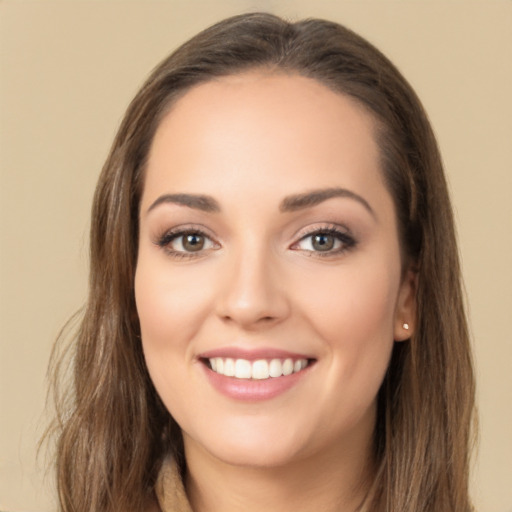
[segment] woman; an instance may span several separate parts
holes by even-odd
[[[268,510],[471,511],[467,485],[474,387],[452,214],[438,149],[430,125],[415,94],[391,63],[366,41],[338,24],[317,20],[289,23],[269,14],[250,14],[227,19],[191,39],[155,69],[128,109],[98,183],[92,217],[90,297],[77,335],[74,368],[74,393],[60,419],[57,466],[61,510],[194,510]]]

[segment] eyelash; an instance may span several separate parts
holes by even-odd
[[[167,231],[157,239],[156,245],[166,251],[168,255],[176,259],[188,259],[200,257],[213,248],[200,249],[196,252],[192,251],[183,251],[172,249],[171,244],[180,238],[190,235],[200,236],[214,245],[219,245],[202,229],[191,226],[190,227],[174,229]],[[323,228],[318,228],[304,234],[290,248],[294,250],[300,250],[297,245],[312,237],[320,235],[331,236],[335,238],[335,242],[341,243],[341,247],[336,248],[335,250],[319,251],[303,249],[303,252],[310,253],[308,256],[329,257],[334,257],[352,249],[357,245],[356,239],[345,230],[341,230],[335,226],[327,226]]]
[[[318,228],[306,233],[301,236],[300,240],[292,245],[292,249],[296,247],[302,242],[315,236],[322,235],[335,237],[335,242],[340,242],[341,246],[333,250],[323,251],[303,249],[304,252],[310,252],[309,256],[322,257],[322,258],[339,256],[343,253],[352,249],[357,245],[356,239],[350,234],[346,230],[342,230],[336,226],[330,226],[322,228]]]
[[[188,235],[193,235],[202,237],[206,240],[215,245],[218,245],[204,230],[191,226],[190,227],[173,229],[167,231],[156,240],[156,245],[165,250],[168,255],[176,259],[187,259],[199,257],[212,248],[198,250],[197,253],[193,251],[180,251],[171,248],[171,244],[175,241]]]

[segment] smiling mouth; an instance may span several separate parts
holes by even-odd
[[[288,358],[284,359],[260,359],[252,361],[245,359],[239,359],[218,357],[202,359],[202,362],[212,371],[217,374],[238,379],[263,380],[277,378],[294,374],[300,372],[311,365],[316,360],[303,358],[297,359]]]

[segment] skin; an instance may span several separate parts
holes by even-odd
[[[401,262],[394,203],[383,181],[372,117],[350,98],[334,92],[314,80],[294,75],[257,71],[204,83],[186,93],[163,119],[151,146],[140,211],[140,237],[135,292],[146,362],[157,391],[183,431],[187,464],[186,486],[194,511],[266,510],[270,511],[355,510],[364,496],[372,471],[371,446],[376,414],[376,396],[386,370],[394,342],[408,338],[413,330],[415,277]],[[206,351],[228,346],[247,348],[269,347],[306,354],[315,361],[293,387],[273,398],[255,402],[235,400],[218,392],[205,377],[205,366],[197,357]],[[307,208],[283,211],[283,198],[335,187],[347,190],[355,196],[332,197]],[[159,246],[162,235],[175,228],[205,231],[204,249],[187,253],[178,238]],[[206,211],[157,199],[168,193],[209,195],[218,203],[219,211]],[[344,234],[331,251],[317,251],[309,234],[335,227]]]

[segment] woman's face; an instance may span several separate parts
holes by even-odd
[[[394,204],[383,180],[371,117],[354,102],[311,79],[293,75],[253,72],[219,79],[197,86],[177,101],[158,129],[150,151],[140,212],[140,236],[135,291],[145,357],[151,378],[166,407],[182,428],[187,453],[200,452],[229,463],[259,466],[275,466],[322,454],[358,457],[369,447],[375,421],[377,392],[384,376],[394,341],[409,337],[402,324],[411,323],[414,303],[412,278],[402,272]]]

